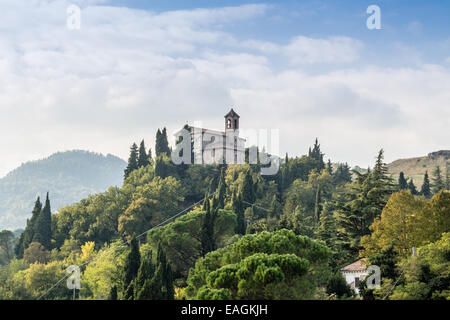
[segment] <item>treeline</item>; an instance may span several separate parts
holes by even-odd
[[[339,271],[341,267],[363,257],[375,262],[388,274],[379,293],[360,288],[364,298],[379,298],[385,293],[397,298],[405,297],[405,289],[414,286],[426,290],[419,296],[427,298],[448,297],[442,285],[449,281],[445,256],[440,254],[448,245],[443,235],[449,231],[450,191],[436,189],[436,175],[430,184],[431,200],[425,194],[413,195],[402,181],[395,182],[387,172],[383,151],[379,151],[374,167],[363,173],[351,171],[347,164],[332,165],[331,159],[325,162],[318,139],[305,155],[293,158],[286,155],[277,174],[273,176],[261,176],[260,171],[261,164],[174,165],[169,158],[170,152],[165,129],[157,133],[154,158],[142,140],[139,148],[133,143],[122,188],[113,187],[103,193],[91,196],[52,215],[49,223],[37,218],[44,211],[37,202],[31,218],[16,248],[16,257],[1,270],[0,298],[32,298],[44,293],[64,272],[64,266],[75,264],[82,265],[82,289],[77,294],[80,299],[350,299],[355,295]],[[400,267],[409,256],[413,246],[422,254],[420,264],[432,271],[424,275],[440,284],[424,288],[423,283],[413,284]],[[157,228],[151,229],[197,202],[201,202],[186,214]],[[46,298],[68,298],[67,290],[56,288]],[[431,263],[429,251],[441,258]],[[395,239],[410,239],[405,244]],[[43,247],[35,248],[34,242]],[[396,280],[397,288],[391,289]]]

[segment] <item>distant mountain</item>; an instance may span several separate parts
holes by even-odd
[[[406,178],[413,178],[414,183],[417,188],[420,188],[423,182],[423,177],[426,170],[431,178],[431,175],[436,166],[440,166],[442,173],[445,179],[446,170],[447,166],[450,171],[450,150],[443,150],[435,152],[429,153],[427,156],[397,160],[387,165],[389,173],[396,179],[398,178],[400,172],[404,173]]]
[[[126,166],[126,162],[119,158],[109,154],[105,156],[97,153],[75,150],[76,151],[59,152],[41,160],[27,162],[11,172],[0,180],[0,230],[7,229],[24,228],[26,219],[30,217],[36,199],[38,195],[45,199],[45,193],[49,192],[53,213],[63,206],[79,201],[91,194],[101,192],[112,186],[122,186],[123,171]]]

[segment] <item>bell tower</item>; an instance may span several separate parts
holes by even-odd
[[[231,109],[225,116],[225,131],[232,130],[239,130],[239,120],[240,116],[231,108]]]

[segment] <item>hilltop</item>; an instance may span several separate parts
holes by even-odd
[[[450,150],[443,150],[435,152],[429,153],[427,156],[403,159],[400,159],[388,164],[388,169],[390,174],[396,179],[398,178],[400,172],[404,172],[406,178],[412,178],[417,188],[420,188],[423,182],[423,177],[426,170],[430,175],[436,166],[440,166],[442,172],[445,174],[447,165],[450,171]]]
[[[85,151],[75,150],[64,152],[58,152],[46,158],[25,163],[9,173],[0,180],[0,229],[24,228],[26,219],[30,217],[34,202],[39,194],[43,198],[48,190],[50,194],[53,213],[61,207],[79,201],[91,194],[101,192],[114,185],[121,186],[123,178],[123,171],[127,163],[119,158],[109,154],[105,156],[101,154]]]

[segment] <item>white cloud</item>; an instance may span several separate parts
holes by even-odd
[[[357,40],[343,37],[316,39],[299,36],[286,46],[256,39],[238,40],[239,36],[225,31],[227,22],[245,20],[265,14],[267,6],[253,5],[231,8],[168,12],[162,14],[116,7],[88,6],[83,8],[81,30],[69,31],[65,26],[65,8],[68,2],[59,1],[41,2],[36,8],[26,2],[9,1],[2,5],[23,13],[23,25],[17,25],[7,13],[0,23],[0,109],[0,149],[9,151],[2,155],[0,176],[25,161],[40,158],[58,150],[83,149],[116,154],[126,159],[129,145],[143,138],[150,144],[158,127],[167,126],[170,133],[188,121],[202,120],[207,127],[223,128],[223,115],[232,104],[240,114],[242,126],[253,128],[279,128],[281,132],[281,151],[297,155],[305,152],[317,135],[321,141],[324,151],[335,161],[346,161],[364,166],[372,162],[378,148],[385,147],[387,159],[425,154],[448,144],[449,134],[450,69],[444,67],[421,65],[414,68],[396,69],[374,67],[348,68],[311,76],[296,66],[311,64],[333,64],[350,63],[358,59],[363,44]],[[291,70],[279,70],[275,65],[282,56],[288,56],[296,67]]]
[[[298,36],[293,39],[289,45],[284,48],[285,54],[289,57],[291,62],[295,64],[335,63],[349,63],[357,60],[359,56],[359,52],[363,45],[360,41],[347,37],[331,37],[327,39],[320,39],[310,38],[303,36]]]

